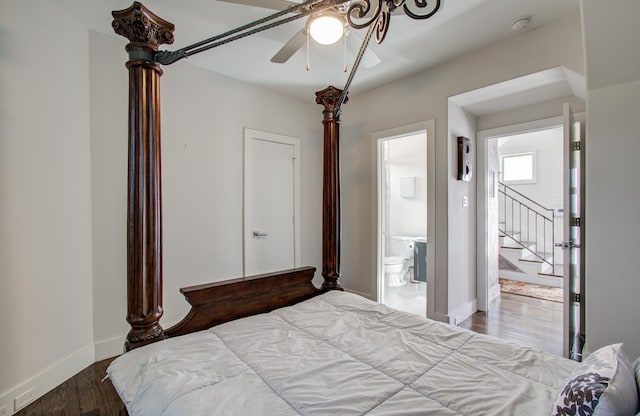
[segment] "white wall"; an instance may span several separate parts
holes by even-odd
[[[552,209],[561,207],[563,203],[563,131],[561,127],[551,129],[517,134],[499,139],[499,145],[498,149],[500,157],[511,154],[535,152],[536,162],[536,182],[528,184],[506,184],[514,189],[546,207]]]
[[[436,132],[435,137],[435,236],[435,312],[429,316],[447,321],[451,312],[465,307],[475,284],[475,276],[460,277],[470,286],[458,287],[446,283],[451,275],[448,252],[450,248],[449,239],[455,239],[460,246],[456,247],[468,258],[454,260],[471,264],[475,255],[475,240],[470,238],[475,228],[462,235],[453,234],[448,221],[467,221],[475,224],[473,208],[475,201],[470,198],[470,207],[461,218],[453,217],[449,220],[449,186],[453,179],[453,159],[451,138],[447,124],[448,114],[447,97],[546,69],[563,66],[579,74],[584,73],[580,21],[577,15],[550,24],[539,29],[472,52],[424,72],[351,98],[350,102],[344,106],[342,140],[341,144],[343,205],[343,247],[342,258],[343,284],[350,289],[367,294],[375,293],[375,274],[373,269],[375,250],[370,244],[362,244],[372,240],[372,223],[375,219],[375,205],[372,198],[372,158],[363,156],[372,154],[371,133],[435,117]],[[449,299],[449,290],[460,291],[461,299]],[[471,273],[474,267],[469,267],[463,272]],[[451,300],[462,304],[447,304]]]
[[[638,299],[640,284],[637,249],[640,226],[637,215],[640,210],[640,197],[638,193],[637,156],[640,152],[640,59],[637,46],[640,30],[635,18],[640,15],[640,2],[633,0],[615,0],[604,3],[594,0],[581,0],[584,28],[585,54],[588,77],[586,149],[586,251],[586,329],[587,347],[590,352],[612,342],[625,342],[625,350],[632,359],[640,355],[640,338],[637,319],[640,314],[640,303]]]
[[[451,323],[458,324],[477,311],[476,274],[476,232],[477,228],[476,215],[476,187],[478,171],[474,171],[477,163],[476,118],[449,99],[448,104],[448,163],[448,253],[448,313]],[[462,136],[470,139],[471,145],[472,176],[470,181],[462,181],[457,179],[458,166],[458,149],[457,138]]]
[[[561,116],[563,104],[568,102],[573,112],[578,113],[585,111],[585,100],[574,96],[572,96],[539,103],[516,108],[505,111],[489,114],[478,117],[477,121],[478,131],[488,130],[520,124],[538,120],[542,120]]]
[[[184,61],[165,68],[161,79],[163,214],[164,315],[160,323],[166,328],[180,320],[188,312],[188,305],[179,291],[181,287],[242,276],[242,218],[243,128],[247,127],[301,138],[301,203],[302,265],[321,266],[322,109],[311,96],[305,103],[211,72]],[[105,356],[112,355],[121,349],[128,328],[124,318],[126,313],[126,182],[127,102],[126,41],[91,32],[92,149],[95,302],[95,338]],[[318,287],[321,281],[318,270],[316,281]]]
[[[37,396],[93,362],[91,215],[89,101],[88,30],[62,10],[49,2],[20,1],[2,2],[0,13],[0,282],[0,408],[6,405],[9,412],[13,411],[13,397],[33,387]]]
[[[0,337],[0,406],[13,411],[12,398],[34,386],[36,398],[94,361],[121,353],[126,331],[126,234],[127,102],[126,39],[98,35],[49,2],[15,2],[2,5],[0,16],[0,138],[0,266],[3,288],[0,292],[0,328],[6,336]],[[242,133],[245,126],[301,138],[301,202],[302,264],[321,266],[322,109],[311,96],[305,103],[201,69],[185,61],[165,69],[162,84],[164,215],[164,327],[176,322],[187,312],[187,305],[177,288],[242,275]]]
[[[505,155],[531,152],[535,153],[536,173],[536,183],[518,184],[509,183],[505,184],[541,205],[529,204],[532,209],[550,218],[554,218],[554,225],[533,221],[534,214],[527,215],[523,210],[521,225],[517,206],[513,214],[508,206],[505,214],[508,219],[507,223],[511,226],[511,214],[515,215],[515,230],[522,226],[522,238],[532,240],[536,237],[541,245],[539,250],[547,252],[554,252],[554,264],[564,264],[562,249],[552,244],[563,240],[564,230],[564,215],[557,210],[563,208],[564,148],[563,127],[559,126],[546,129],[516,134],[497,139],[500,143],[498,149],[500,158]],[[500,211],[505,211],[505,207],[501,203]],[[550,239],[553,227],[553,241]],[[546,211],[541,208],[546,208],[554,211]],[[566,207],[567,213],[570,207]],[[529,226],[527,235],[527,223]],[[500,200],[505,201],[501,196]]]
[[[633,82],[589,91],[587,119],[586,172],[586,210],[585,214],[586,234],[586,333],[588,350],[592,351],[604,345],[615,342],[624,342],[626,350],[632,359],[640,355],[640,330],[638,323],[640,308],[638,297],[640,290],[640,269],[638,263],[638,237],[640,233],[640,223],[637,218],[640,207],[640,196],[638,192],[637,157],[640,151],[640,123],[639,119],[640,97],[640,80]]]
[[[426,237],[427,227],[427,179],[426,175],[427,143],[425,134],[418,134],[388,141],[389,151],[390,189],[389,197],[390,201],[390,215],[388,227],[388,238],[392,235],[418,237]],[[414,195],[410,197],[403,197],[400,193],[400,183],[402,178],[414,178]]]
[[[124,63],[126,59],[126,53],[112,44],[117,41],[89,31],[90,47],[90,70],[91,154],[93,253],[93,292],[94,338],[97,344],[97,360],[113,355],[115,348],[123,348],[122,334],[128,333],[129,327],[126,321],[127,305],[126,293],[127,287],[126,234],[127,198],[126,192],[127,174],[127,154],[128,80]],[[117,336],[113,346],[108,344],[109,339]]]

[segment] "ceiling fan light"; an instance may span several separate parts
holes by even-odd
[[[313,18],[310,23],[309,28],[311,37],[317,42],[324,45],[329,45],[334,43],[341,39],[344,33],[344,25],[343,21],[340,17],[330,14],[324,14]]]

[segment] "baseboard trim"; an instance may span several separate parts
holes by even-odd
[[[95,344],[95,362],[101,361],[105,359],[114,357],[120,355],[124,352],[124,344],[126,335],[122,335],[97,342]]]
[[[89,344],[55,363],[0,395],[0,410],[5,406],[9,415],[13,415],[17,411],[21,409],[14,409],[14,398],[32,389],[33,389],[33,400],[30,400],[23,408],[84,369],[95,362],[95,349],[94,344]]]
[[[356,294],[371,300],[375,300],[371,294],[369,293],[365,293],[345,288],[344,290],[349,293],[351,293]]]
[[[435,312],[432,316],[428,316],[428,318],[433,320],[436,321],[446,323],[450,323],[451,320],[449,316],[444,314],[436,313]]]
[[[500,297],[500,286],[499,284],[495,284],[495,285],[489,288],[489,302],[493,301],[494,300],[499,297]]]
[[[477,299],[473,299],[473,300],[462,305],[454,310],[453,313],[449,314],[449,323],[453,325],[458,325],[465,320],[478,311],[478,306]]]
[[[555,287],[563,287],[563,279],[556,277],[551,277],[547,275],[542,275],[538,274],[532,275],[524,273],[513,272],[504,270],[500,270],[500,277],[511,280],[534,284],[550,286]]]

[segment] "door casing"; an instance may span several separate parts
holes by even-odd
[[[253,233],[255,227],[252,223],[253,211],[260,201],[254,201],[255,197],[252,193],[250,184],[251,176],[248,171],[251,157],[251,146],[257,143],[289,146],[291,147],[291,166],[293,177],[291,192],[292,211],[293,237],[293,251],[292,256],[293,264],[284,264],[282,268],[298,267],[301,263],[300,208],[300,140],[297,138],[245,128],[244,133],[243,200],[243,275],[269,272],[274,270],[261,268],[251,263],[250,258],[252,249],[250,244],[254,238]],[[275,203],[288,203],[289,199],[284,197],[282,201],[271,201]]]

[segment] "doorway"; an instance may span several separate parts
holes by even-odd
[[[478,309],[489,312],[492,306],[499,305],[501,291],[521,299],[530,298],[547,299],[549,310],[555,311],[544,316],[553,316],[553,322],[546,322],[550,335],[554,331],[562,336],[549,336],[548,343],[558,343],[557,350],[573,358],[579,354],[579,347],[569,349],[569,343],[581,336],[583,318],[572,311],[581,309],[580,298],[580,269],[568,252],[579,259],[580,240],[572,234],[580,235],[579,190],[581,186],[581,165],[575,162],[580,159],[575,151],[580,149],[580,125],[570,121],[570,108],[565,104],[565,116],[486,131],[478,132],[479,172],[478,194],[479,198],[478,222],[480,234],[478,242]]]
[[[423,316],[427,315],[427,298],[429,281],[430,273],[428,235],[428,225],[429,212],[428,208],[429,192],[428,158],[429,152],[428,128],[434,128],[430,121],[374,134],[376,166],[377,199],[376,248],[378,301],[393,308]]]
[[[244,275],[254,275],[293,268],[300,265],[300,227],[298,226],[300,195],[299,139],[245,128],[244,135],[244,188],[243,261]]]

